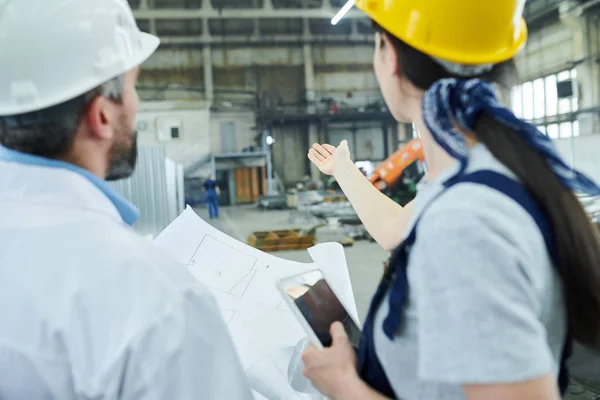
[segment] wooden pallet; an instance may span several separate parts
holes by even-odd
[[[265,246],[277,245],[279,241],[279,237],[272,232],[253,232],[248,238],[248,244],[253,247],[258,248]]]
[[[346,202],[348,201],[345,195],[339,195],[337,196],[325,197],[323,201],[326,203],[335,203]]]
[[[316,243],[314,235],[302,235],[300,229],[295,229],[291,230],[268,231],[254,232],[248,238],[248,244],[262,251],[269,252],[282,251],[301,250],[309,248],[315,245]]]

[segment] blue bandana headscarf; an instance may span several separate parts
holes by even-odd
[[[472,131],[479,115],[482,111],[494,119],[510,128],[516,133],[534,150],[543,156],[547,164],[560,180],[565,187],[575,192],[595,196],[600,195],[600,188],[590,179],[567,165],[558,153],[550,139],[539,131],[536,127],[518,118],[508,109],[499,102],[494,89],[490,84],[478,79],[469,80],[451,78],[438,81],[427,90],[423,99],[423,118],[435,141],[453,157],[459,160],[462,166],[461,171],[466,167],[468,156],[468,148],[464,137],[456,128]]]

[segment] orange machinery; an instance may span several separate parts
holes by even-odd
[[[370,179],[374,186],[383,191],[395,187],[402,178],[407,168],[416,162],[424,163],[424,156],[423,147],[420,139],[414,139],[408,143],[382,163],[375,169],[373,174]]]

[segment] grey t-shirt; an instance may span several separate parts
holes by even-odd
[[[388,311],[387,300],[383,302],[375,320],[375,345],[378,356],[399,399],[406,400],[465,400],[461,384],[491,384],[523,381],[558,372],[566,328],[565,313],[560,281],[547,252],[543,238],[531,216],[518,204],[505,195],[485,186],[465,183],[451,188],[433,203],[424,214],[419,224],[417,239],[409,255],[408,278],[410,288],[402,327],[393,342],[388,339],[381,328]],[[468,172],[485,169],[493,170],[514,178],[513,174],[490,154],[482,144],[471,149]],[[416,199],[414,220],[442,189],[442,182],[457,171],[453,170],[420,188]]]

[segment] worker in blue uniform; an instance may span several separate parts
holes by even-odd
[[[214,175],[211,174],[205,182],[203,187],[206,193],[206,204],[208,208],[209,214],[210,219],[219,218],[219,203],[220,189],[217,184],[214,178]]]
[[[308,155],[321,171],[334,176],[373,238],[393,254],[365,320],[359,350],[355,352],[341,323],[331,326],[332,346],[322,350],[310,348],[303,354],[305,376],[331,400],[492,400],[559,399],[569,383],[568,363],[573,339],[594,349],[600,342],[600,236],[575,194],[600,195],[600,186],[565,163],[549,138],[500,104],[492,83],[504,83],[514,69],[513,59],[526,42],[527,28],[522,16],[525,0],[490,1],[472,0],[356,0],[355,5],[372,19],[375,30],[374,71],[389,109],[397,121],[416,124],[423,145],[428,174],[413,202],[404,208],[390,201],[368,182],[352,162],[346,141],[338,147],[314,144]]]

